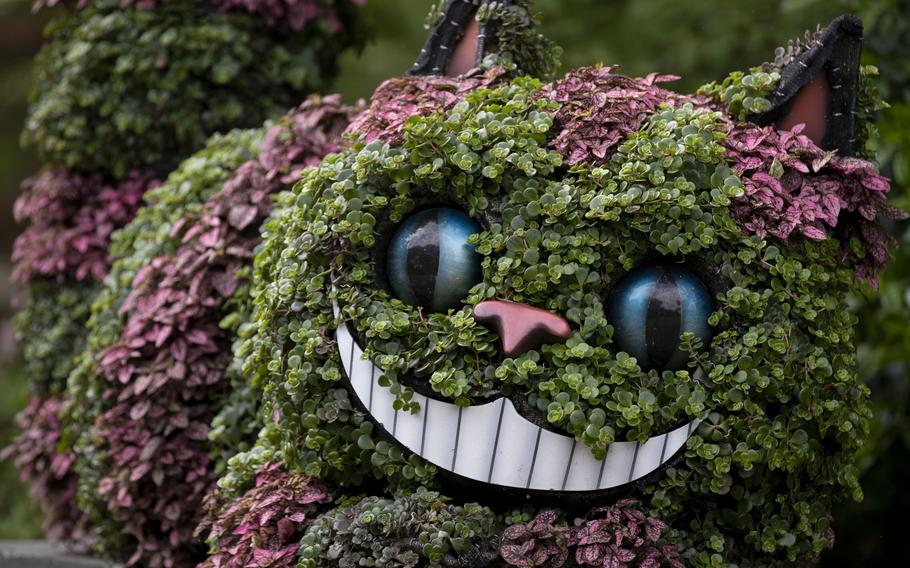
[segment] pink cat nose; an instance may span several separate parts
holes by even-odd
[[[572,334],[572,330],[568,323],[561,317],[543,309],[504,300],[493,300],[479,303],[473,308],[474,319],[486,325],[499,333],[502,343],[503,351],[506,356],[516,356],[549,343],[565,342]]]

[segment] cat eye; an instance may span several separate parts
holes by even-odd
[[[481,231],[481,227],[463,212],[455,209],[440,207],[421,211],[408,217],[395,231],[388,246],[387,261],[387,275],[392,290],[399,299],[412,305],[420,306],[433,312],[443,312],[456,307],[463,301],[471,288],[482,280],[481,263],[482,258],[468,242],[468,237]]]
[[[688,360],[688,354],[680,349],[680,335],[686,332],[690,332],[707,344],[711,336],[708,319],[714,307],[709,290],[703,282],[689,270],[676,266],[651,266],[633,270],[619,282],[608,303],[608,320],[614,327],[614,343],[618,349],[636,358],[643,369],[672,370],[683,368]]]

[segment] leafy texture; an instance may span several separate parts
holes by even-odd
[[[496,557],[495,549],[488,540],[496,517],[490,510],[475,504],[456,506],[449,504],[438,493],[421,490],[397,499],[365,498],[353,505],[339,507],[318,518],[307,531],[300,543],[300,568],[322,566],[328,563],[346,568],[368,565],[379,567],[411,567],[424,566],[437,567],[445,565],[478,566],[487,564]]]
[[[483,66],[488,67],[499,66],[514,70],[520,70],[520,73],[544,79],[552,79],[559,65],[562,49],[553,41],[538,31],[541,16],[533,11],[533,0],[514,0],[510,2],[484,2],[477,10],[476,17],[479,22],[497,22],[494,31],[496,35],[495,50],[486,57]],[[431,11],[430,18],[434,17]]]
[[[557,82],[547,90],[547,96],[562,105],[554,117],[561,130],[553,142],[555,148],[573,164],[581,162],[600,163],[613,153],[618,145],[626,136],[639,129],[644,121],[663,103],[667,102],[668,91],[658,88],[659,83],[676,80],[675,76],[653,74],[642,80],[637,81],[614,72],[618,67],[597,67],[578,70]],[[684,97],[678,97],[676,101],[683,101]]]
[[[860,323],[857,330],[858,357],[860,374],[871,388],[876,419],[871,438],[866,442],[860,461],[866,498],[862,503],[847,503],[834,513],[838,539],[836,549],[824,560],[834,565],[845,566],[883,564],[907,551],[907,542],[898,527],[909,500],[890,480],[906,478],[910,442],[910,367],[907,355],[910,351],[910,330],[905,322],[910,305],[910,224],[904,221],[891,224],[890,231],[900,242],[895,259],[879,280],[880,290],[875,296],[856,298]],[[868,0],[860,3],[860,13],[866,27],[864,38],[864,61],[877,67],[866,67],[864,75],[866,86],[860,96],[867,101],[866,108],[858,110],[866,117],[866,128],[859,132],[867,135],[866,153],[876,153],[884,171],[892,178],[892,203],[910,209],[910,95],[907,87],[910,74],[910,21],[901,17],[910,7],[908,1],[888,2]],[[883,111],[877,98],[878,89],[889,104]],[[874,126],[870,118],[878,118]]]
[[[49,42],[36,61],[42,70],[22,140],[36,146],[45,160],[82,172],[107,171],[121,178],[133,167],[152,166],[171,170],[182,157],[201,147],[208,135],[235,127],[252,127],[298,103],[307,93],[323,88],[335,71],[336,54],[356,40],[358,32],[350,27],[351,3],[311,2],[299,4],[308,17],[299,14],[290,20],[302,26],[297,32],[275,32],[248,15],[214,12],[205,3],[192,0],[160,3],[153,11],[122,7],[119,0],[95,0],[82,9],[54,19],[47,30]],[[247,7],[289,7],[283,2],[252,2]],[[317,6],[332,14],[332,26],[319,17],[322,11],[310,13]]]
[[[234,10],[243,11],[260,16],[267,24],[274,26],[286,26],[294,30],[301,30],[310,22],[317,20],[322,20],[325,27],[332,32],[338,33],[344,30],[345,24],[350,25],[351,21],[345,21],[344,10],[350,10],[350,5],[364,5],[367,0],[211,0],[222,11]]]
[[[298,474],[291,474],[281,471],[279,463],[257,475],[254,487],[233,501],[218,513],[217,517],[209,519],[199,527],[199,532],[208,535],[208,540],[219,543],[219,548],[200,566],[206,568],[244,568],[251,566],[291,567],[295,565],[299,540],[314,518],[331,504],[331,498],[321,485],[310,481]],[[213,496],[213,502],[218,502],[217,496]]]
[[[363,135],[368,142],[379,139],[393,143],[400,143],[404,136],[404,127],[411,117],[430,115],[442,108],[448,108],[463,100],[465,93],[477,87],[489,85],[506,73],[505,69],[495,67],[479,74],[456,79],[437,76],[400,77],[387,80],[377,88],[367,109],[356,118],[349,127],[350,132]]]
[[[299,178],[301,168],[316,165],[322,157],[343,147],[341,132],[361,109],[342,105],[338,95],[321,98],[313,97],[267,132],[263,140],[258,160],[245,164],[221,193],[215,196],[209,206],[211,213],[201,219],[197,232],[218,231],[222,239],[205,254],[211,254],[211,250],[231,250],[238,256],[232,268],[237,287],[227,301],[217,305],[224,317],[217,323],[234,341],[234,349],[240,349],[243,343],[238,340],[251,332],[249,322],[250,317],[249,278],[254,248],[259,242],[259,228],[272,207],[274,193],[287,187]],[[212,452],[218,453],[215,471],[223,474],[227,459],[240,451],[248,449],[262,424],[259,414],[260,385],[248,383],[240,368],[228,357],[224,371],[232,386],[214,420],[209,437],[213,444]]]
[[[51,167],[25,184],[16,208],[17,218],[30,224],[14,246],[15,279],[27,286],[16,322],[31,384],[38,396],[19,420],[24,432],[9,451],[48,509],[48,535],[96,546],[99,551],[119,558],[165,565],[191,561],[179,547],[193,526],[168,532],[175,519],[173,509],[148,511],[163,518],[164,540],[141,542],[142,519],[114,519],[98,495],[101,474],[110,468],[109,455],[93,437],[95,420],[113,405],[111,388],[106,388],[98,359],[127,323],[119,310],[128,297],[136,271],[181,246],[186,223],[199,221],[203,203],[240,165],[254,156],[261,132],[238,132],[213,140],[210,147],[185,162],[160,194],[150,196],[137,220],[110,242],[112,233],[132,220],[145,193],[213,133],[241,126],[256,126],[299,102],[307,92],[323,87],[336,71],[336,60],[344,48],[360,44],[363,34],[355,19],[360,0],[216,0],[212,2],[139,0],[80,0],[54,16],[46,30],[48,42],[37,59],[38,79],[22,141],[35,146]],[[224,260],[210,247],[205,263],[170,274],[174,287],[213,286],[229,297],[237,284],[236,267],[250,256],[258,217],[239,212],[227,213],[213,205],[206,223],[215,232],[220,222],[240,233],[208,244],[229,246]],[[275,150],[260,169],[248,168],[249,180],[239,180],[221,207],[247,198],[260,216],[269,208],[268,192],[284,183],[310,157],[336,148],[317,133],[280,157],[282,141],[272,141]],[[208,423],[216,409],[196,407],[188,451],[178,450],[182,465],[200,456]],[[211,479],[203,454],[197,480],[190,469],[167,483],[200,493]],[[201,334],[221,312],[221,304],[207,304],[218,295],[206,290],[189,319],[203,319]],[[301,112],[287,131],[307,130],[323,119]],[[174,397],[172,402],[189,407],[215,401],[197,393],[191,398]],[[130,469],[117,482],[132,487],[144,480]],[[237,324],[226,324],[218,338],[232,334]],[[77,488],[83,514],[75,510]],[[59,2],[37,0],[35,8]],[[173,409],[178,425],[185,412]],[[130,496],[111,497],[120,504]],[[110,277],[101,285],[116,258]]]
[[[17,222],[29,224],[15,242],[12,257],[14,264],[13,279],[24,284],[40,279],[54,280],[58,282],[94,280],[101,281],[107,273],[111,262],[107,251],[111,233],[127,224],[133,218],[141,203],[142,197],[147,190],[161,183],[150,175],[133,172],[116,185],[106,185],[101,174],[85,177],[68,173],[63,170],[50,170],[23,182],[23,193],[17,200],[14,210]]]
[[[264,153],[234,165],[227,146],[213,146],[153,193],[151,209],[113,240],[118,261],[95,308],[88,349],[72,379],[63,447],[76,443],[81,502],[92,515],[108,551],[136,550],[132,561],[178,565],[193,559],[180,507],[202,493],[202,466],[177,491],[152,477],[185,452],[199,457],[212,401],[192,397],[234,391],[210,436],[243,447],[251,430],[235,426],[256,414],[264,419],[256,444],[231,459],[202,529],[211,546],[214,565],[327,565],[360,566],[600,565],[787,566],[809,563],[832,542],[828,511],[836,501],[861,496],[853,459],[869,427],[868,391],[856,378],[847,294],[878,275],[888,242],[877,227],[892,211],[883,204],[887,183],[868,163],[828,156],[799,133],[764,130],[744,122],[776,80],[774,67],[733,76],[690,97],[671,93],[659,85],[666,77],[625,78],[608,68],[580,69],[554,85],[516,76],[504,58],[500,66],[457,81],[419,78],[388,82],[350,133],[355,143],[304,172],[263,227],[261,246],[233,238],[256,225],[268,208],[241,190],[240,208],[229,186],[254,186]],[[492,509],[476,504],[454,505],[437,491],[447,487],[435,467],[386,439],[349,397],[332,332],[349,322],[402,411],[416,406],[404,374],[456,404],[508,393],[535,419],[572,435],[601,458],[615,440],[643,440],[696,417],[702,423],[661,474],[626,489],[635,496],[566,523],[561,512]],[[690,364],[677,372],[648,371],[616,346],[603,301],[628,269],[655,261],[685,264],[706,281],[716,302],[710,342],[682,339]],[[387,233],[419,207],[440,202],[455,204],[483,223],[471,242],[483,258],[483,280],[450,313],[426,313],[395,298],[376,274]],[[472,306],[490,297],[521,301],[560,314],[574,329],[569,340],[503,359],[496,335],[473,320]],[[208,236],[227,253],[223,264],[196,263]],[[150,463],[165,443],[142,437],[162,426],[182,441]],[[164,326],[148,315],[134,327],[133,315],[176,304]],[[187,282],[196,283],[210,305],[196,306]],[[156,534],[148,520],[161,515],[170,534]],[[178,366],[189,354],[207,366]],[[236,332],[233,364],[225,355]],[[154,384],[154,398],[136,396]],[[157,416],[158,394],[169,404]]]
[[[349,9],[347,0],[208,0],[210,4],[222,12],[244,12],[258,16],[270,26],[287,27],[293,30],[301,30],[309,23],[315,20],[323,20],[323,25],[333,32],[340,32],[344,25],[344,18],[339,12]],[[123,7],[133,6],[142,10],[151,10],[168,0],[120,0]],[[36,11],[44,7],[50,7],[65,3],[67,0],[35,0],[32,9]],[[81,9],[92,4],[94,0],[79,0],[74,4]],[[349,0],[350,5],[364,5],[367,0]]]
[[[116,483],[105,474],[117,463],[124,468],[124,475],[115,481],[123,484],[137,483],[150,471],[128,467],[147,447],[151,453],[161,449],[146,445],[153,437],[143,430],[135,431],[125,427],[116,432],[117,440],[144,445],[141,450],[129,450],[115,456],[101,450],[107,442],[94,436],[96,420],[116,404],[116,394],[124,387],[120,382],[109,384],[102,366],[110,346],[115,344],[127,328],[128,316],[121,309],[132,291],[134,279],[150,272],[156,259],[173,255],[182,245],[185,235],[204,210],[206,201],[221,189],[239,167],[257,156],[263,130],[239,130],[212,137],[206,148],[189,158],[157,188],[146,195],[147,206],[141,209],[134,220],[112,236],[111,252],[117,259],[95,301],[87,328],[86,348],[68,379],[67,394],[70,399],[64,413],[64,447],[76,453],[75,470],[79,477],[78,505],[89,514],[99,535],[96,545],[101,553],[137,561],[148,555],[162,562],[189,563],[196,553],[175,547],[190,537],[192,527],[177,527],[171,520],[167,526],[175,528],[161,537],[156,531],[146,536],[145,515],[165,514],[162,510],[143,509],[143,515],[132,519],[132,496],[109,495],[99,483],[107,476],[106,488]],[[161,423],[162,428],[178,427],[183,435],[174,443],[184,452],[192,442],[205,440],[207,428],[204,418],[193,423]],[[200,495],[205,490],[207,465],[202,463],[177,487],[165,487],[169,491],[184,491]],[[190,416],[185,409],[178,416],[188,420]],[[168,510],[168,515],[179,514],[180,508]],[[162,469],[174,463],[166,461],[158,464]],[[144,474],[130,481],[136,470]],[[143,536],[146,548],[136,545]],[[146,494],[142,499],[155,499],[155,494]],[[121,516],[114,516],[113,511],[123,511]]]
[[[413,390],[400,379],[406,374],[443,398],[462,404],[507,393],[524,398],[526,412],[568,433],[601,458],[615,440],[645,440],[694,419],[702,420],[681,453],[655,478],[627,489],[641,504],[591,512],[583,522],[541,544],[542,563],[578,562],[600,565],[640,562],[710,566],[788,566],[811,561],[832,542],[828,513],[835,502],[861,496],[853,459],[869,427],[868,391],[857,378],[847,293],[860,288],[857,273],[872,279],[880,266],[879,238],[866,231],[894,212],[883,205],[888,183],[868,163],[829,156],[799,134],[758,129],[726,111],[719,94],[683,96],[661,89],[657,76],[624,79],[604,68],[575,70],[555,85],[504,77],[453,97],[426,97],[425,108],[392,129],[365,127],[351,150],[328,157],[285,195],[265,227],[254,269],[254,331],[240,348],[244,373],[263,386],[263,415],[270,418],[254,448],[232,459],[222,486],[239,494],[274,463],[330,486],[337,502],[379,485],[402,501],[442,485],[433,466],[380,435],[345,390],[332,330],[344,322],[354,327],[366,354],[382,372],[398,411],[413,409]],[[616,346],[603,302],[620,278],[633,267],[656,262],[686,265],[706,282],[716,303],[709,321],[716,331],[709,343],[682,337],[690,358],[687,368],[676,372],[647,370]],[[455,203],[485,225],[470,241],[483,258],[483,281],[472,288],[461,307],[445,313],[426,313],[397,299],[375,275],[386,233],[424,203]],[[385,545],[394,527],[371,533],[372,515],[341,522],[331,512],[310,527],[301,554],[305,566],[326,557],[341,562],[457,563],[457,549],[432,558],[427,551]],[[471,307],[491,297],[526,303],[561,315],[574,330],[571,339],[502,359],[496,336],[472,318]],[[751,221],[770,214],[767,190],[781,198],[792,227],[784,234],[782,222],[763,233]],[[499,514],[472,538],[478,547],[494,538],[512,512]],[[516,546],[538,546],[514,533]],[[404,517],[393,524],[412,536]],[[799,175],[800,183],[773,185]],[[386,89],[381,100],[398,104]]]
[[[18,340],[22,346],[25,370],[31,381],[31,390],[39,395],[60,394],[65,389],[67,377],[73,369],[75,359],[85,347],[84,326],[89,316],[92,301],[99,288],[96,283],[81,284],[73,282],[64,287],[55,282],[39,282],[28,287],[23,306],[14,317]]]
[[[91,541],[88,519],[75,505],[75,496],[77,488],[77,479],[72,469],[73,453],[58,451],[62,429],[58,415],[66,403],[59,395],[49,397],[34,396],[17,418],[18,425],[21,431],[14,443],[0,452],[0,459],[11,458],[20,472],[21,480],[30,482],[32,495],[42,508],[44,515],[44,528],[50,540],[72,540],[86,543]]]
[[[562,49],[550,39],[539,32],[537,27],[540,23],[540,15],[533,11],[533,0],[512,0],[508,2],[492,1],[474,2],[478,7],[474,17],[481,23],[495,23],[491,28],[496,37],[492,42],[487,38],[487,46],[494,45],[494,49],[488,51],[481,67],[489,68],[500,67],[525,74],[542,78],[552,78],[559,66]],[[426,20],[425,27],[429,29],[443,18],[448,0],[438,0],[431,8]]]
[[[159,184],[151,175],[133,172],[116,185],[105,184],[101,175],[87,177],[70,174],[62,170],[50,170],[24,182],[25,193],[17,200],[15,211],[18,221],[27,221],[29,225],[13,246],[14,279],[26,287],[20,298],[21,307],[14,319],[18,339],[24,350],[25,367],[35,398],[16,420],[22,431],[7,451],[20,471],[20,477],[32,483],[32,490],[45,510],[45,527],[49,538],[91,542],[85,516],[75,506],[77,479],[72,469],[74,454],[58,447],[63,426],[55,414],[66,406],[65,383],[86,343],[84,329],[99,283],[109,270],[108,241],[112,232],[132,219],[146,190]]]
[[[661,566],[680,568],[684,566],[675,548],[660,539],[667,527],[666,523],[642,513],[635,500],[624,499],[611,506],[593,510],[587,519],[576,519],[574,525],[558,524],[556,512],[545,510],[528,523],[509,526],[502,534],[501,555],[508,565],[524,568],[541,567],[557,568],[568,565],[624,568],[629,567],[655,568]]]
[[[107,456],[110,464],[99,471],[98,493],[108,513],[138,541],[140,550],[156,551],[146,561],[153,565],[170,556],[180,563],[191,548],[193,527],[198,523],[202,500],[215,479],[207,439],[210,423],[230,384],[225,375],[230,355],[231,325],[224,325],[226,303],[240,291],[247,291],[237,272],[251,259],[258,237],[258,227],[270,209],[272,195],[298,176],[300,170],[339,148],[337,140],[351,109],[340,104],[340,98],[312,99],[268,131],[261,142],[258,158],[241,165],[199,211],[189,210],[175,224],[186,228],[174,253],[158,255],[136,272],[120,311],[126,316],[119,337],[100,354],[100,371],[105,381],[101,404],[103,409],[93,430],[94,451]]]
[[[845,229],[841,227],[838,234],[843,245],[842,255],[851,265],[858,266],[859,276],[872,282],[890,257],[889,248],[894,242],[875,220],[883,218],[901,218],[903,213],[888,205],[886,196],[890,188],[890,181],[878,173],[873,165],[860,159],[838,156],[820,149],[801,133],[801,126],[789,132],[778,132],[770,128],[751,127],[732,132],[725,145],[734,160],[733,168],[743,181],[745,190],[743,198],[736,201],[731,213],[746,231],[762,238],[769,234],[786,241],[795,231],[810,239],[824,240],[829,232],[837,229],[841,215],[855,214],[858,219]]]

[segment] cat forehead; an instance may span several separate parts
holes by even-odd
[[[558,153],[566,167],[602,167],[612,159],[621,145],[668,109],[684,109],[710,117],[699,122],[723,148],[722,162],[741,180],[745,194],[731,203],[730,214],[745,233],[762,238],[773,237],[787,243],[796,238],[820,241],[836,236],[845,243],[857,239],[866,251],[858,257],[852,256],[844,261],[855,264],[860,277],[871,281],[887,260],[889,241],[876,220],[888,209],[886,201],[889,183],[870,162],[820,148],[804,131],[803,125],[779,129],[774,125],[760,125],[729,113],[725,104],[709,96],[680,94],[665,87],[677,77],[657,73],[638,78],[625,76],[615,67],[600,66],[574,69],[555,82],[536,84],[528,96],[552,101],[548,111],[554,120],[547,136],[549,147]],[[376,90],[367,110],[352,123],[349,132],[368,141],[378,140],[393,146],[403,145],[407,124],[416,117],[444,115],[479,104],[471,92],[510,85],[505,69],[490,68],[454,78],[439,76],[413,76],[388,80]]]
[[[381,142],[393,147],[406,145],[407,125],[432,116],[452,117],[485,109],[484,92],[519,81],[520,96],[549,103],[535,110],[550,114],[545,145],[561,159],[562,167],[533,174],[549,178],[588,168],[615,172],[634,161],[636,170],[649,167],[650,157],[621,152],[624,143],[663,146],[664,151],[695,131],[700,139],[690,150],[697,153],[697,144],[711,144],[711,163],[732,173],[729,180],[743,189],[729,201],[729,215],[744,233],[761,239],[772,238],[787,246],[793,242],[837,240],[841,265],[854,267],[859,278],[872,282],[888,260],[891,241],[881,226],[881,218],[901,216],[886,203],[889,183],[871,163],[852,157],[865,143],[864,130],[856,125],[857,108],[867,115],[874,102],[859,100],[862,23],[854,16],[844,15],[776,53],[774,61],[708,85],[693,95],[676,93],[665,84],[677,77],[655,73],[639,78],[626,77],[615,67],[600,66],[575,69],[551,83],[514,79],[515,75],[553,77],[555,49],[535,32],[524,2],[475,0],[449,0],[440,5],[429,38],[409,76],[386,81],[375,91],[368,109],[350,124],[349,132],[356,139]],[[684,180],[698,190],[709,192],[705,178]],[[471,138],[457,118],[459,132],[449,132],[460,139]],[[521,104],[512,111],[499,105],[496,112],[523,112]],[[685,121],[686,133],[676,127]]]

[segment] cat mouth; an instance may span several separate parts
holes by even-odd
[[[486,403],[464,407],[415,393],[411,400],[419,405],[418,413],[396,410],[393,406],[395,396],[389,388],[378,384],[383,371],[363,356],[363,350],[345,323],[336,328],[337,347],[352,393],[378,426],[397,442],[436,467],[474,481],[514,489],[571,492],[592,492],[618,488],[640,479],[660,469],[682,448],[699,423],[697,419],[643,442],[619,441],[611,443],[604,459],[597,459],[589,448],[571,436],[540,427],[520,414],[509,399],[502,397]],[[334,309],[336,317],[341,313],[336,303]]]

